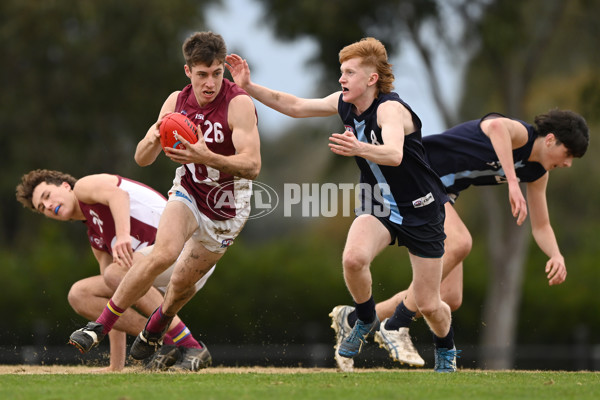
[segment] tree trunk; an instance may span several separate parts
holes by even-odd
[[[513,369],[517,334],[517,325],[522,293],[523,272],[531,236],[528,229],[523,226],[518,226],[506,206],[506,199],[499,199],[498,191],[491,187],[484,187],[482,193],[488,219],[488,249],[490,257],[488,290],[483,311],[483,323],[485,327],[481,335],[479,364],[482,369]]]

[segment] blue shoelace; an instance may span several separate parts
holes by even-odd
[[[438,360],[440,364],[438,369],[451,369],[455,367],[454,364],[455,358],[460,358],[459,354],[462,350],[444,349],[438,349]]]

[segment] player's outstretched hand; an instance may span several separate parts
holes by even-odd
[[[242,88],[246,88],[250,83],[250,70],[247,61],[236,54],[232,54],[227,56],[226,57],[226,62],[225,66],[230,72],[233,78],[235,83]]]

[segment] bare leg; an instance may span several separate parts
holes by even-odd
[[[72,285],[68,295],[68,300],[74,310],[80,315],[90,320],[96,319],[101,313],[113,292],[113,290],[107,287],[102,276],[98,275],[87,278],[81,280]],[[110,348],[110,366],[94,371],[100,373],[106,372],[119,371],[123,369],[125,365],[126,353],[126,332],[132,335],[136,335],[144,326],[146,318],[132,309],[128,309],[122,316],[111,332],[109,332]]]
[[[374,217],[370,215],[361,215],[355,219],[350,228],[343,254],[343,260],[344,278],[349,291],[356,303],[363,303],[369,300],[372,294],[372,279],[370,271],[370,265],[375,256],[381,252],[391,241],[390,235],[386,228]]]
[[[450,307],[441,300],[440,291],[440,285],[442,273],[442,263],[441,259],[433,259],[423,258],[410,254],[411,262],[413,266],[413,288],[414,298],[417,308],[424,317],[430,328],[436,336],[443,338],[448,335],[450,329],[451,317]]]
[[[154,287],[150,287],[150,289],[140,298],[133,305],[140,313],[148,317],[162,304],[164,298],[160,291]],[[104,280],[107,285],[112,288],[114,293],[125,276],[129,271],[129,269],[116,263],[113,263],[106,268],[104,272]],[[134,264],[143,258],[148,257],[140,252],[136,252],[134,255]],[[177,315],[172,322],[169,329],[173,328],[179,324],[181,320]],[[140,332],[144,326],[133,334],[135,335]],[[118,321],[116,326],[120,326]],[[108,298],[105,303],[108,302]]]
[[[75,312],[89,320],[95,320],[102,312],[113,293],[111,289],[107,287],[102,276],[98,275],[87,278],[81,280],[72,285],[68,295],[68,300]],[[116,324],[114,328],[134,336],[143,329],[147,318],[141,315],[133,309],[127,309]]]
[[[225,253],[214,253],[209,251],[200,244],[192,239],[188,243],[185,248],[181,257],[175,266],[171,279],[166,292],[162,308],[164,314],[169,316],[174,315],[193,297],[196,292],[195,284],[212,268],[223,255]]]
[[[391,241],[390,233],[381,222],[371,215],[364,214],[354,220],[349,230],[346,244],[343,255],[343,268],[346,285],[356,304],[356,311],[358,319],[351,332],[336,345],[336,359],[342,358],[351,358],[359,354],[367,337],[375,332],[379,324],[376,314],[375,304],[372,300],[372,279],[370,269],[371,262]]]
[[[197,223],[190,210],[183,203],[175,201],[168,203],[161,217],[153,250],[148,257],[141,257],[134,264],[123,278],[112,299],[115,304],[124,309],[130,307],[150,289],[156,277],[176,261],[186,242],[197,227]]]
[[[462,303],[463,283],[463,261],[470,252],[472,245],[472,239],[468,230],[451,204],[447,202],[445,206],[446,216],[444,227],[447,237],[445,241],[445,253],[442,259],[443,266],[442,279],[440,290],[442,300],[448,304],[453,312],[457,310]],[[417,311],[417,317],[421,316],[414,298],[412,282],[409,288],[378,304],[377,309],[378,316],[382,320],[392,316],[397,306],[403,301],[406,307],[411,310]]]

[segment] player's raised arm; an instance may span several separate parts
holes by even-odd
[[[227,61],[226,68],[230,71],[235,82],[254,98],[269,107],[279,112],[294,118],[319,117],[331,116],[337,114],[337,103],[341,92],[334,93],[324,98],[318,99],[307,99],[298,97],[288,93],[273,90],[264,86],[259,85],[251,81],[249,67],[246,60],[242,59],[239,55],[232,54],[227,56],[226,61]]]
[[[117,176],[108,174],[99,174],[87,176],[78,180],[73,189],[78,199],[84,203],[93,204],[98,203],[106,205],[110,208],[115,224],[115,231],[116,240],[112,247],[114,260],[126,266],[131,267],[133,260],[133,252],[130,233],[130,207],[129,194],[118,187],[119,179]]]
[[[144,138],[138,143],[134,157],[137,164],[141,166],[146,166],[153,163],[161,152],[162,148],[160,142],[160,133],[159,128],[162,118],[166,115],[174,111],[178,95],[181,91],[175,91],[166,99],[159,113],[158,120],[150,126]]]

